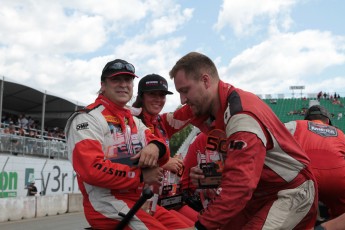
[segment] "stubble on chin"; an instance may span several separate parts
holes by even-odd
[[[200,109],[201,108],[194,107],[192,110],[194,116],[197,117],[202,115],[202,113]]]

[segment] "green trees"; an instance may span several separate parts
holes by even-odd
[[[177,151],[182,144],[188,136],[193,128],[193,126],[191,125],[189,125],[177,133],[174,134],[171,138],[169,142],[170,149],[171,155],[172,156],[174,156],[177,152]]]

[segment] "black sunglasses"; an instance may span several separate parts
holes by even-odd
[[[121,70],[125,69],[130,72],[133,73],[135,73],[135,67],[131,64],[129,63],[125,64],[118,62],[116,63],[114,63],[109,66],[106,67],[103,71],[103,72],[107,70]]]

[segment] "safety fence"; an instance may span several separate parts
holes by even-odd
[[[1,133],[0,136],[0,152],[4,153],[8,153],[14,155],[24,155],[33,156],[48,157],[52,159],[67,159],[68,155],[66,143],[61,139],[55,139],[33,138],[24,136],[20,136],[11,134],[7,134]]]

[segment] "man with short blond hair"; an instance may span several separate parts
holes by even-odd
[[[194,115],[199,117],[208,116],[206,123],[198,123],[199,127],[203,132],[207,131],[208,124],[215,124],[210,128],[222,130],[226,137],[225,161],[220,184],[217,190],[217,195],[199,215],[195,227],[200,229],[310,229],[314,226],[317,210],[317,191],[314,178],[309,168],[309,159],[283,124],[268,106],[259,98],[255,95],[237,88],[219,79],[217,68],[209,57],[197,52],[191,52],[179,59],[170,72],[170,76],[174,81],[176,90],[180,93],[181,104],[189,105]],[[199,167],[192,167],[190,176],[194,184],[198,184],[198,180],[206,178]]]

